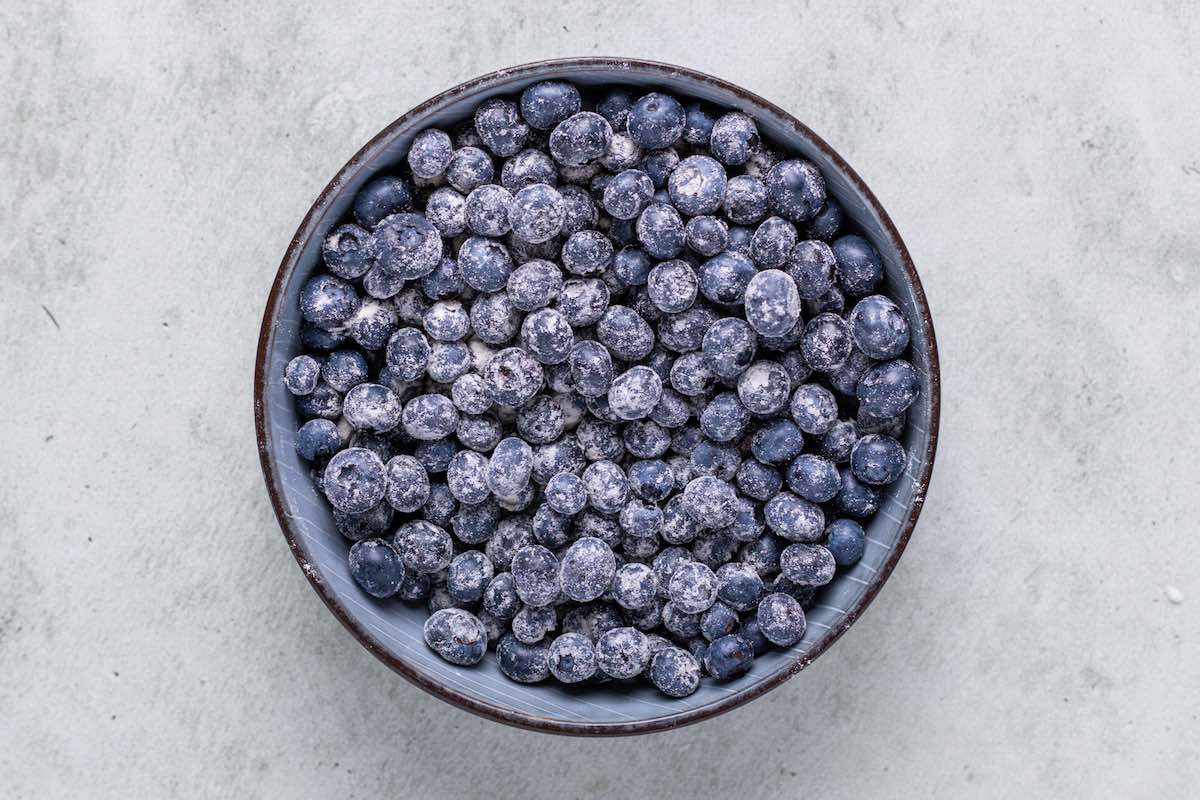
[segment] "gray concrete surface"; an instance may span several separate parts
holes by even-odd
[[[444,4],[188,3],[6,3],[0,11],[0,303],[3,441],[0,476],[0,783],[4,797],[933,797],[1193,797],[1200,778],[1200,531],[1196,521],[1200,331],[1199,21],[1194,4],[1097,2],[1062,12],[992,3],[628,3]],[[905,558],[869,613],[833,650],[782,689],[726,717],[648,740],[560,740],[504,728],[449,707],[403,682],[353,642],[311,591],[278,535],[255,456],[250,397],[253,351],[266,292],[290,235],[317,192],[364,140],[417,101],[489,69],[540,58],[593,53],[650,57],[714,72],[777,101],[835,144],[875,189],[910,245],[936,314],[944,374],[943,436],[928,506]]]

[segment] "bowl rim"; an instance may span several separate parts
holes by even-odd
[[[631,58],[591,56],[542,60],[489,72],[454,86],[422,102],[390,123],[359,149],[324,188],[305,215],[289,243],[268,295],[259,337],[254,374],[254,416],[259,457],[271,503],[285,539],[310,584],[330,610],[362,646],[411,683],[441,699],[480,716],[515,727],[542,732],[581,736],[623,736],[669,730],[708,719],[740,706],[779,686],[822,654],[861,616],[890,576],[907,545],[922,510],[932,472],[938,440],[940,409],[940,367],[933,323],[926,295],[908,250],[892,220],[864,181],[828,143],[788,112],[764,98],[730,82],[693,69],[656,61]],[[369,158],[400,129],[431,108],[502,80],[558,77],[555,71],[597,67],[618,73],[631,68],[648,77],[680,77],[711,85],[735,96],[743,103],[770,112],[795,130],[834,163],[881,221],[882,230],[893,242],[912,291],[928,345],[930,389],[929,437],[922,469],[916,481],[911,503],[893,550],[857,603],[847,609],[842,623],[827,631],[811,650],[784,669],[706,706],[648,720],[632,722],[576,722],[546,718],[472,698],[429,678],[387,650],[349,614],[333,590],[320,577],[294,530],[283,503],[283,487],[268,450],[264,394],[268,381],[269,341],[285,283],[297,267],[313,217],[323,212]]]

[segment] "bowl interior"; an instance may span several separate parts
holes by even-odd
[[[852,623],[894,566],[919,511],[930,470],[935,433],[936,365],[927,308],[901,241],[869,193],[845,163],[807,129],[775,107],[728,84],[686,70],[643,62],[576,60],[518,67],[464,84],[420,106],[385,130],[353,159],[323,193],[300,228],[284,263],[266,313],[256,390],[259,403],[260,446],[270,491],[299,562],[329,606],[370,650],[421,686],[472,710],[509,723],[568,733],[624,733],[669,727],[709,716],[765,691],[806,665]],[[297,299],[302,282],[319,267],[322,239],[347,213],[355,193],[371,176],[401,163],[415,133],[431,126],[450,128],[473,112],[476,105],[490,96],[513,93],[547,77],[563,77],[587,87],[619,83],[659,88],[751,114],[766,137],[817,164],[827,179],[828,189],[882,254],[886,270],[886,291],[901,305],[912,330],[911,359],[923,382],[921,395],[910,411],[904,442],[910,459],[904,477],[890,488],[882,508],[868,526],[866,550],[861,562],[826,586],[809,612],[807,634],[796,646],[766,654],[740,679],[722,684],[706,679],[696,694],[671,701],[649,686],[603,686],[574,690],[550,682],[531,686],[515,684],[499,673],[492,654],[477,668],[460,668],[440,660],[422,642],[425,608],[372,599],[349,576],[346,558],[348,546],[334,528],[329,508],[313,489],[307,465],[294,453],[293,436],[300,420],[279,378],[287,361],[299,353]]]

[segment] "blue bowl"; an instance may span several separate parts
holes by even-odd
[[[892,572],[918,520],[933,466],[939,418],[939,370],[932,320],[916,270],[894,225],[867,186],[833,149],[784,110],[730,83],[684,68],[646,61],[606,58],[580,58],[541,62],[498,71],[456,86],[407,112],[370,141],[336,175],[309,210],[286,251],[267,302],[257,354],[254,395],[258,445],[267,488],[284,534],[305,575],[329,608],[362,645],[410,681],[453,704],[500,722],[541,731],[579,735],[623,735],[669,729],[718,715],[765,693],[810,664],[856,621]],[[684,699],[668,699],[649,686],[601,686],[570,688],[552,683],[522,686],[501,675],[491,653],[477,668],[456,667],[438,658],[423,642],[424,608],[375,599],[362,592],[347,573],[347,544],[335,529],[328,505],[314,490],[307,465],[294,452],[293,437],[300,420],[280,377],[287,361],[299,353],[297,296],[304,281],[320,267],[322,239],[348,213],[357,190],[372,176],[401,164],[415,134],[429,126],[451,129],[490,96],[517,94],[530,83],[558,77],[585,87],[618,84],[663,90],[750,114],[766,138],[816,164],[826,178],[828,190],[881,253],[885,264],[885,291],[899,303],[911,326],[911,360],[922,380],[921,394],[910,410],[904,443],[910,458],[904,477],[889,488],[882,508],[868,525],[865,555],[855,567],[840,572],[809,611],[807,633],[797,645],[762,655],[747,675],[724,684],[706,679],[696,693]]]

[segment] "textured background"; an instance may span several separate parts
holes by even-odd
[[[1200,273],[1197,14],[1187,3],[1099,3],[1061,14],[996,4],[756,3],[415,3],[347,10],[344,2],[231,4],[200,2],[6,4],[0,14],[0,332],[0,419],[0,774],[6,796],[676,797],[1189,796],[1200,779],[1200,529],[1195,521]],[[269,508],[255,453],[250,398],[253,352],[266,292],[293,229],[325,182],[367,138],[413,104],[481,72],[542,57],[622,54],[679,63],[726,77],[788,108],[841,151],[873,188],[905,237],[924,279],[941,342],[945,404],[938,464],[922,521],[894,576],[861,623],[806,672],[760,701],[702,725],[645,740],[566,740],[504,728],[453,709],[409,686],[361,649],[323,608],[290,557]]]

